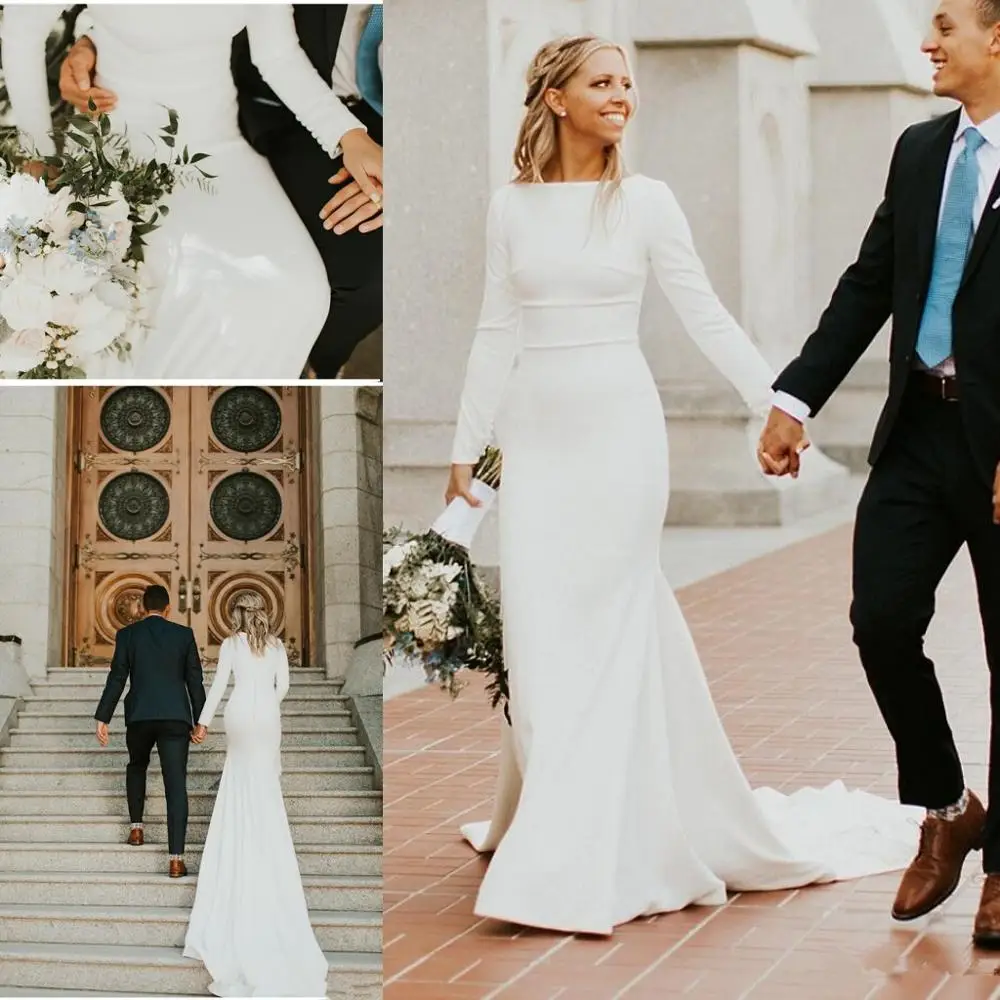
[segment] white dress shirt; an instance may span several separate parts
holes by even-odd
[[[946,169],[939,210],[939,226],[950,181],[956,161],[965,147],[965,131],[971,127],[976,127],[986,141],[981,146],[977,154],[979,173],[978,188],[973,208],[973,223],[976,229],[987,205],[987,200],[1000,171],[1000,112],[975,126],[963,107],[952,144]],[[785,392],[776,392],[772,404],[801,422],[811,415],[810,406]],[[950,376],[955,374],[955,365],[953,357],[949,357],[930,370],[936,375]],[[916,364],[923,370],[927,370],[916,358]]]
[[[348,4],[333,69],[331,83],[334,93],[343,100],[359,100],[360,96],[356,75],[356,66],[357,54],[362,34],[368,21],[373,4]]]

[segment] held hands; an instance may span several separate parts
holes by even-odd
[[[800,456],[810,445],[804,426],[798,420],[776,407],[772,407],[766,424],[761,434],[756,456],[765,475],[783,476],[789,474],[794,478],[798,477],[800,469]]]
[[[994,480],[992,501],[993,503],[993,524],[1000,524],[1000,464],[998,464]]]
[[[205,739],[207,735],[207,727],[198,723],[194,728],[191,735],[191,742],[195,744],[201,744]]]
[[[343,184],[349,177],[354,180],[334,196],[321,210],[320,215],[325,221],[325,228],[329,229],[335,227],[338,235],[360,225],[363,233],[382,227],[383,150],[363,129],[351,129],[342,138],[343,168],[329,180],[331,184]]]
[[[111,91],[93,86],[93,78],[96,70],[97,52],[89,37],[83,36],[72,47],[61,65],[59,80],[60,96],[78,111],[85,114],[109,112],[117,105],[117,96]],[[88,105],[92,99],[96,107],[96,112],[91,112]]]
[[[96,729],[97,740],[102,747],[107,746],[109,738],[108,724],[98,721]]]
[[[452,464],[450,476],[445,496],[446,504],[450,504],[454,499],[461,497],[472,507],[481,507],[481,501],[470,492],[475,465]]]

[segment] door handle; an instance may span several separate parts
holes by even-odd
[[[192,606],[195,613],[199,613],[201,610],[201,588],[200,577],[195,577],[193,583],[193,602]]]
[[[190,585],[188,580],[182,575],[179,580],[179,599],[178,610],[183,613],[187,611],[189,600],[189,589]]]

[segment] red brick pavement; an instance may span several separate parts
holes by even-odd
[[[969,935],[978,897],[979,855],[969,861],[961,890],[933,916],[911,924],[896,924],[888,916],[898,874],[793,891],[733,895],[723,908],[699,908],[632,922],[606,940],[541,932],[474,917],[473,902],[486,865],[459,837],[461,822],[489,818],[499,720],[491,714],[476,683],[453,702],[433,687],[400,697],[385,705],[385,1000],[603,1000],[690,997],[700,1000],[923,1000],[1000,1000],[1000,955],[972,949]],[[723,721],[751,782],[789,790],[842,777],[851,785],[894,796],[895,780],[891,744],[865,684],[848,626],[850,530],[845,527],[688,587],[679,594],[697,641]],[[986,672],[971,572],[963,554],[945,580],[928,646],[936,659],[970,786],[984,792],[988,726]]]

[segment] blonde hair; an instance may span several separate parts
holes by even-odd
[[[274,633],[267,613],[265,601],[260,594],[250,591],[244,591],[238,595],[231,608],[230,615],[231,632],[234,636],[241,633],[245,635],[252,652],[258,656],[263,654],[267,645],[277,645],[277,638]]]
[[[517,139],[514,156],[517,183],[544,183],[544,172],[558,152],[557,116],[544,100],[547,90],[562,88],[595,52],[608,48],[619,51],[628,66],[628,54],[621,45],[593,35],[582,35],[556,39],[543,46],[536,54],[527,72],[527,93],[524,101],[525,111]],[[619,187],[625,174],[624,159],[619,144],[606,146],[606,164],[600,181],[606,197],[610,198]]]

